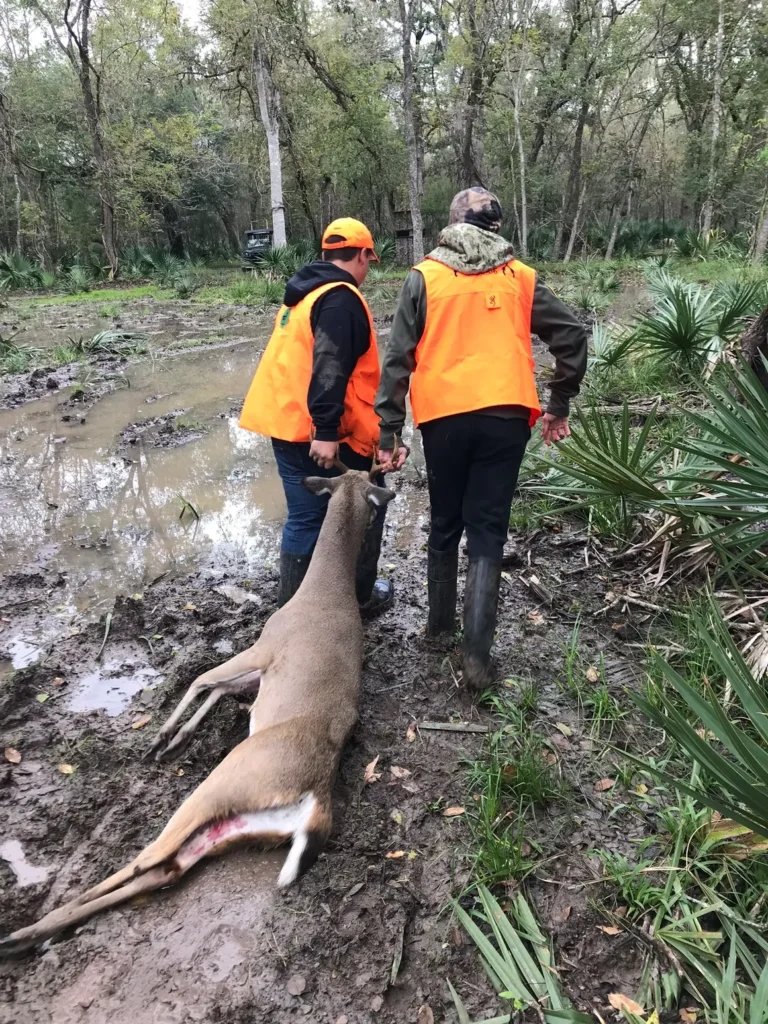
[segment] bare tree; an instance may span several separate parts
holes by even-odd
[[[280,120],[280,93],[273,76],[271,65],[266,53],[266,49],[259,38],[254,25],[252,43],[252,60],[251,67],[262,124],[266,135],[269,168],[271,208],[273,232],[273,241],[276,246],[285,246],[287,241],[285,219],[285,209],[283,200],[282,165],[279,136]]]
[[[414,94],[414,76],[412,46],[415,7],[418,0],[399,0],[399,9],[402,37],[403,85],[403,109],[409,171],[409,192],[410,208],[413,237],[413,254],[414,262],[420,262],[424,256],[423,225],[421,209],[422,181],[419,140],[416,129]]]
[[[702,232],[706,234],[711,230],[714,208],[714,199],[717,175],[717,153],[720,129],[722,106],[723,72],[723,61],[725,30],[725,21],[724,0],[719,0],[718,7],[718,22],[716,38],[715,63],[713,82],[712,121],[707,188],[707,195],[702,214]]]
[[[47,10],[38,0],[30,0],[30,6],[41,15],[47,23],[55,42],[70,62],[78,78],[92,150],[101,211],[102,239],[112,278],[118,275],[118,254],[117,225],[110,159],[104,136],[104,110],[102,102],[102,73],[92,54],[91,39],[92,0],[65,1],[63,15],[66,39],[61,38],[60,31]]]

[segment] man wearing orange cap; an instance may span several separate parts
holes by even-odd
[[[366,278],[371,260],[378,262],[371,233],[364,224],[350,217],[331,222],[322,237],[322,259],[303,266],[288,282],[271,337],[246,396],[239,426],[270,437],[287,501],[288,517],[282,533],[278,603],[282,606],[294,595],[305,575],[326,511],[328,497],[312,494],[301,485],[307,475],[336,476],[340,471],[333,466],[337,456],[350,469],[369,470],[380,431],[373,405],[380,375],[376,337],[371,313],[359,289]],[[386,507],[382,506],[366,535],[357,568],[357,594],[363,613],[377,614],[391,606],[394,596],[391,581],[376,578]]]

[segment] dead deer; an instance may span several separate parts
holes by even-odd
[[[58,932],[137,895],[172,884],[202,858],[220,853],[237,841],[255,841],[266,847],[292,841],[277,884],[287,888],[309,869],[323,849],[331,829],[331,793],[342,749],[356,721],[363,656],[363,631],[355,589],[355,567],[364,534],[378,506],[391,500],[395,493],[371,482],[383,467],[375,466],[370,473],[349,470],[334,478],[307,477],[303,485],[316,494],[331,494],[327,513],[305,578],[295,596],[268,619],[256,644],[197,678],[158,734],[149,752],[158,759],[181,750],[189,741],[206,714],[223,695],[259,692],[250,710],[250,732],[180,806],[158,838],[124,868],[30,926],[18,930],[0,942],[0,953],[9,954],[34,946]],[[177,731],[182,714],[204,691],[211,691],[196,713]]]

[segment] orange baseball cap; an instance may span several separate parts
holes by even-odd
[[[375,252],[373,236],[368,228],[361,222],[353,218],[340,218],[335,220],[328,226],[323,234],[321,246],[323,250],[332,250],[350,247],[370,250],[374,262],[381,262]],[[327,238],[338,237],[340,241],[327,242]]]

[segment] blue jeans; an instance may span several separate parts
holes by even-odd
[[[314,495],[300,483],[306,476],[335,477],[341,473],[336,469],[322,469],[309,455],[309,443],[289,442],[272,438],[273,449],[288,508],[288,518],[283,529],[281,550],[286,553],[309,556],[313,551],[326,513],[329,495]],[[373,461],[359,454],[344,443],[339,448],[339,459],[351,469],[368,471]],[[370,529],[383,529],[386,505],[377,508],[376,517]]]

